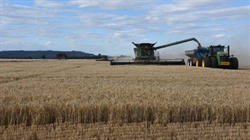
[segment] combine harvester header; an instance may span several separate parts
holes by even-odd
[[[110,61],[110,64],[113,65],[122,65],[137,64],[141,64],[152,65],[150,64],[157,65],[185,65],[185,63],[184,59],[160,59],[159,56],[155,56],[155,54],[154,54],[156,50],[172,46],[191,41],[193,41],[197,42],[199,48],[201,46],[200,42],[195,38],[190,38],[188,39],[182,40],[167,44],[155,47],[153,46],[157,43],[136,43],[132,42],[135,47],[134,49],[135,57],[136,58],[131,61],[126,61],[114,60]]]

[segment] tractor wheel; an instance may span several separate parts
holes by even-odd
[[[230,68],[233,69],[238,69],[238,64],[239,66],[238,61],[238,59],[234,57],[232,58],[230,58]]]
[[[201,59],[197,59],[196,62],[196,67],[198,67],[202,66],[202,60]]]
[[[211,67],[213,68],[217,68],[218,66],[218,62],[216,58],[212,57],[211,60]]]
[[[209,58],[208,57],[204,57],[202,60],[202,67],[211,67],[211,63]]]

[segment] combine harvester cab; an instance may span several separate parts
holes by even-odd
[[[193,50],[189,50],[185,51],[185,55],[189,57],[190,57],[187,62],[189,66],[205,67],[218,68],[237,69],[238,69],[238,59],[232,55],[230,55],[230,46],[227,47],[219,45],[213,46],[212,45],[208,47],[203,47],[199,46],[198,48]],[[224,50],[227,49],[227,51]]]
[[[200,47],[200,44],[197,39],[193,38],[188,38],[190,39],[187,39],[171,43],[155,47],[153,46],[157,43],[136,43],[132,42],[135,47],[134,50],[135,55],[135,59],[130,61],[114,60],[110,61],[110,65],[124,65],[135,64],[154,65],[185,65],[185,62],[183,58],[179,59],[180,58],[170,59],[160,59],[159,56],[155,56],[155,52],[156,50],[168,47],[179,44],[191,41],[193,41],[197,42]]]

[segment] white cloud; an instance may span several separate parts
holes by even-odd
[[[98,13],[79,13],[79,18],[85,26],[98,27],[104,28],[118,30],[116,29],[121,29],[125,27],[132,27],[129,25],[135,26],[133,25],[137,25],[133,23],[136,22],[135,18],[131,16],[119,15],[114,14]]]
[[[90,7],[94,7],[102,9],[110,9],[108,10],[115,9],[139,9],[152,7],[149,5],[152,5],[158,2],[160,0],[149,1],[135,0],[131,1],[123,0],[92,0],[94,1],[86,0],[70,0],[69,4],[73,5],[77,5],[81,8]]]
[[[208,9],[204,8],[204,10],[200,10],[188,8],[184,11],[183,12],[175,13],[175,11],[171,10],[160,10],[163,9],[168,9],[167,7],[171,6],[169,5],[162,5],[164,6],[154,8],[150,13],[148,17],[152,17],[155,19],[161,19],[159,20],[152,20],[152,18],[146,18],[151,22],[156,23],[160,22],[161,23],[173,24],[180,23],[188,22],[189,23],[202,22],[214,20],[225,20],[246,18],[249,17],[250,6],[249,6],[229,7],[217,9]],[[178,7],[178,5],[175,6]]]
[[[160,1],[162,0],[150,1],[143,1],[107,0],[96,0],[92,1],[86,0],[70,0],[68,2],[57,0],[36,0],[34,6],[26,6],[4,3],[0,14],[1,34],[1,38],[3,42],[10,41],[14,38],[20,39],[19,42],[15,41],[12,43],[4,43],[5,46],[13,47],[21,42],[25,46],[31,47],[31,45],[44,48],[53,46],[61,48],[96,52],[103,51],[103,53],[118,53],[126,54],[127,52],[131,52],[133,47],[131,42],[158,42],[158,44],[162,44],[184,38],[189,37],[195,37],[208,44],[215,42],[215,40],[221,41],[237,35],[238,32],[246,31],[250,31],[249,26],[249,15],[250,5],[237,6],[233,6],[230,1],[222,0],[205,0],[201,1],[193,0]],[[29,42],[34,42],[34,38],[40,38],[40,45],[35,45]],[[112,49],[117,49],[117,51],[113,52]],[[246,33],[243,38],[247,38]]]
[[[178,14],[182,14],[188,12],[190,12],[198,10],[202,11],[203,10],[214,8],[216,8],[216,9],[223,6],[224,5],[226,0],[216,0],[218,1],[210,0],[204,0],[200,1],[194,0],[184,0],[186,1],[181,0],[177,0],[170,3],[166,3],[157,5],[154,6],[151,12],[152,14],[156,14],[157,15],[161,13],[163,14],[167,14],[169,13],[174,14],[172,13]]]
[[[58,13],[58,11],[54,10],[48,10],[37,8],[19,5],[16,5],[3,3],[3,4],[0,15],[1,17],[0,23],[4,25],[11,25],[13,24],[22,26],[23,25],[38,25],[42,26],[46,25],[50,25],[54,22],[46,19],[52,18],[55,18]]]
[[[79,12],[78,17],[82,23],[82,27],[91,28],[96,28],[99,30],[105,29],[117,33],[117,31],[121,31],[119,33],[125,34],[129,34],[129,35],[122,35],[118,36],[122,39],[126,36],[128,40],[128,36],[133,33],[135,38],[142,34],[166,33],[166,35],[171,34],[178,35],[178,34],[195,36],[200,35],[207,36],[207,35],[211,36],[214,34],[218,34],[223,31],[227,32],[230,31],[245,28],[247,28],[245,24],[241,23],[241,24],[236,23],[224,24],[220,22],[237,19],[246,18],[249,6],[231,7],[223,7],[225,3],[224,1],[207,1],[200,2],[188,1],[189,2],[178,1],[178,3],[171,4],[165,4],[166,8],[161,8],[155,5],[151,5],[153,10],[143,15],[129,15],[110,13],[100,12],[96,13],[92,12]],[[102,1],[96,1],[88,3],[90,5],[96,5]],[[168,5],[173,7],[181,8],[179,10],[168,8]],[[84,4],[84,1],[75,1],[73,2],[78,3]],[[221,7],[217,11],[215,7]]]
[[[217,38],[222,38],[226,36],[223,34],[217,34],[212,37]]]
[[[51,41],[46,41],[44,45],[46,46],[50,46],[54,43]]]
[[[65,6],[65,3],[59,1],[47,0],[36,0],[34,1],[36,6],[45,7],[53,8],[57,7],[61,7]]]
[[[158,25],[168,27],[164,31],[167,33],[181,34],[204,35],[218,34],[222,31],[227,32],[237,30],[235,27],[237,26],[238,30],[246,29],[249,23],[240,21],[238,20],[249,18],[250,5],[242,6],[227,6],[224,0],[220,1],[215,1],[207,0],[198,2],[191,0],[187,1],[178,1],[174,3],[168,4],[164,4],[159,6],[155,6],[145,18],[146,22],[151,23],[151,25]]]
[[[12,38],[14,39],[0,42],[0,49],[3,50],[32,50],[43,47],[37,43],[32,41],[28,41],[28,42],[19,38]]]

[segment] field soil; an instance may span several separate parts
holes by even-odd
[[[232,70],[182,66],[162,66],[142,65],[110,66],[108,62],[103,61],[85,60],[17,60],[13,61],[0,61],[0,139],[103,139],[248,139],[250,136],[250,70],[246,69]]]

